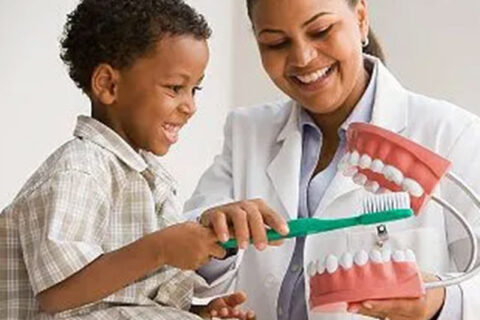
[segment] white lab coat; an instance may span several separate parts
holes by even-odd
[[[281,102],[234,110],[227,119],[223,152],[202,177],[192,197],[186,204],[186,210],[194,215],[211,206],[243,199],[262,198],[270,206],[287,219],[297,219],[302,139],[297,123],[299,108],[295,102]],[[439,153],[453,162],[452,170],[463,178],[480,194],[480,122],[477,117],[451,104],[416,94],[404,89],[380,62],[374,59],[378,65],[377,86],[371,123],[401,134]],[[421,271],[439,274],[445,274],[463,267],[468,256],[469,250],[465,234],[455,220],[434,203],[430,202],[418,218],[388,224],[390,239],[387,244],[393,249],[410,247],[416,254]],[[276,319],[278,294],[294,250],[294,240],[288,240],[280,247],[272,247],[260,252],[251,247],[240,254],[234,268],[215,284],[220,291],[227,287],[245,290],[248,295],[247,307],[252,308],[260,320]],[[370,250],[376,243],[376,227],[359,227],[306,237],[304,267],[313,259],[321,259],[330,253],[340,255],[346,251],[355,252],[361,249]],[[316,210],[315,217],[334,218],[349,216],[359,212],[359,203],[368,193],[341,174],[337,173]],[[449,181],[443,181],[436,193],[457,207],[480,234],[480,212],[475,209],[467,197]],[[465,320],[479,320],[480,302],[480,279],[476,278],[462,284],[463,300],[462,313]],[[309,319],[363,319],[364,317],[353,315],[320,315],[310,314]],[[308,301],[308,284],[306,295]]]

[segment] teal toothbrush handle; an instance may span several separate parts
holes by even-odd
[[[269,242],[283,239],[304,236],[311,234],[339,229],[354,226],[360,223],[359,217],[330,220],[323,220],[312,218],[308,218],[292,220],[288,222],[290,233],[286,235],[282,235],[271,229],[267,230],[267,238]],[[238,247],[237,239],[231,239],[226,242],[219,244],[225,249],[229,249]]]

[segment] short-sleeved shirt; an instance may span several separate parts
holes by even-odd
[[[103,254],[123,247],[147,234],[182,221],[181,209],[176,200],[176,182],[162,167],[155,156],[147,152],[138,153],[111,129],[93,118],[80,115],[74,134],[74,138],[54,152],[27,182],[15,199],[0,215],[0,319],[170,319],[200,319],[184,311],[189,309],[194,286],[203,284],[203,280],[193,272],[186,272],[169,266],[165,266],[119,291],[98,302],[51,316],[41,312],[35,298],[37,294],[59,283],[80,270]]]

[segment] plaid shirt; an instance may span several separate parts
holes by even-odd
[[[121,248],[149,233],[182,221],[181,210],[175,198],[176,185],[172,177],[165,171],[152,154],[144,152],[137,153],[111,129],[92,118],[80,116],[74,133],[75,138],[57,150],[37,171],[28,181],[14,200],[0,215],[0,319],[200,319],[185,311],[189,309],[195,285],[206,285],[194,272],[186,272],[166,266],[98,302],[51,316],[40,312],[35,297],[38,293],[61,282],[86,266],[102,254]]]

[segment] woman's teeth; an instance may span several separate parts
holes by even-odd
[[[305,84],[309,84],[317,81],[320,79],[325,77],[330,70],[331,70],[332,66],[331,66],[324,68],[312,73],[306,75],[300,76],[297,75],[296,78],[301,82]]]

